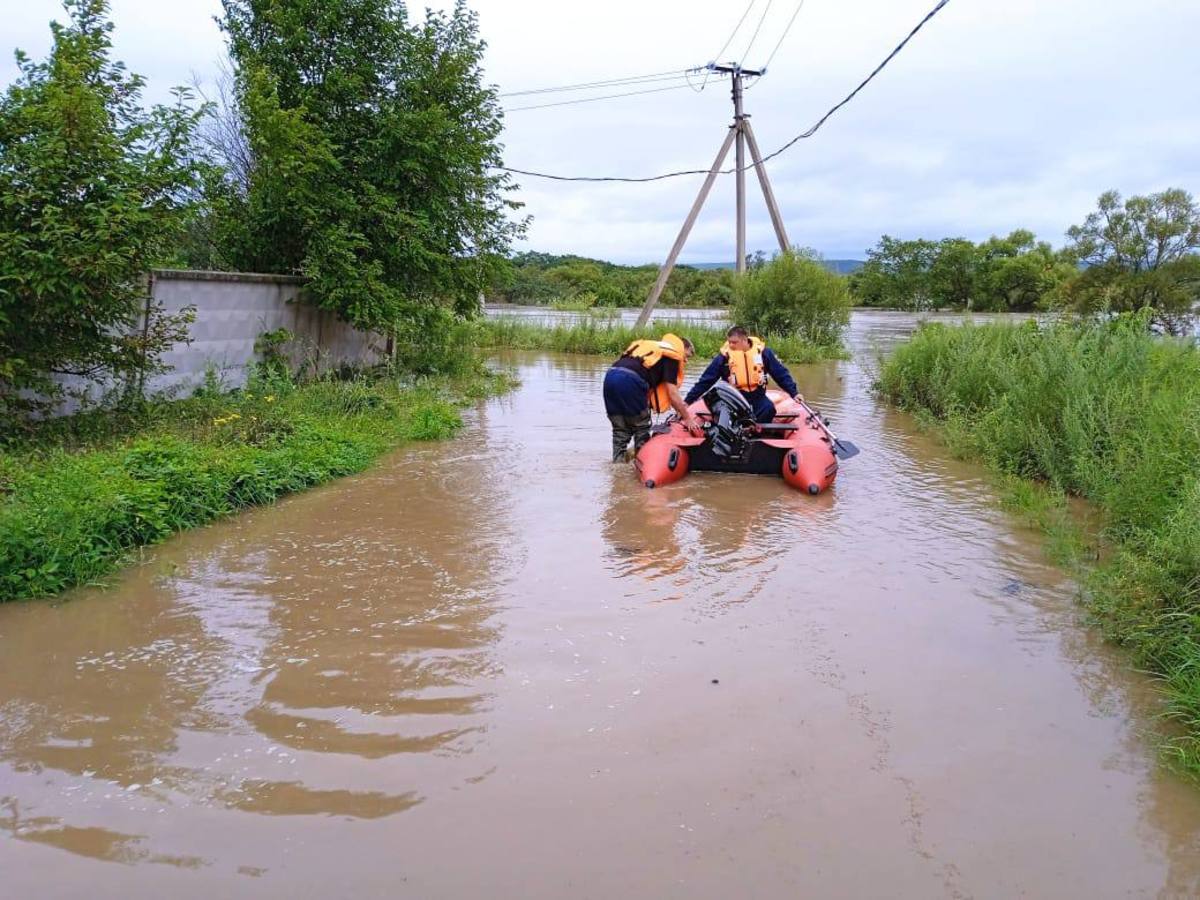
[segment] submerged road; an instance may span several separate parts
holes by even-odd
[[[1200,895],[1200,792],[1158,768],[1153,752],[1153,688],[1082,624],[1070,580],[1046,560],[1039,538],[1001,511],[981,469],[959,462],[869,395],[869,371],[855,362],[796,369],[803,390],[864,453],[845,464],[833,492],[811,499],[770,478],[695,474],[664,490],[644,491],[627,468],[607,464],[608,426],[598,400],[605,359],[528,354],[505,357],[523,379],[517,392],[481,406],[458,441],[404,448],[367,473],[167,542],[105,590],[76,591],[67,602],[0,606],[0,869],[4,896],[497,897],[1096,897]],[[858,359],[912,323],[878,315],[855,320]]]

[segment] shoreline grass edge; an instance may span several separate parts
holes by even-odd
[[[671,332],[687,337],[695,344],[697,359],[712,358],[725,341],[725,326],[716,326],[689,320],[657,320],[642,329],[606,318],[590,318],[579,322],[548,324],[526,321],[519,317],[500,315],[476,320],[469,325],[471,343],[482,349],[536,350],[617,357],[634,339]],[[763,336],[782,361],[791,364],[808,364],[834,359],[849,359],[845,346],[821,346],[794,335],[768,335]]]
[[[925,325],[881,362],[876,388],[881,397],[913,413],[960,457],[981,460],[1003,477],[1002,502],[1046,533],[1052,555],[1079,568],[1082,605],[1107,639],[1129,651],[1134,666],[1158,679],[1163,695],[1163,755],[1170,766],[1191,780],[1200,780],[1200,350],[1192,343],[1154,338],[1143,316],[1134,315],[1103,323]],[[1068,495],[1086,499],[1099,515],[1103,554],[1078,552],[1086,543],[1069,523],[1064,506]]]
[[[512,388],[509,375],[480,372],[456,378],[406,382],[390,379],[323,380],[296,387],[283,379],[251,384],[243,390],[151,404],[135,426],[100,411],[78,421],[53,423],[46,438],[0,450],[0,602],[46,598],[78,586],[93,585],[124,566],[133,552],[187,530],[363,470],[387,452],[407,442],[449,439],[463,426],[461,407]]]

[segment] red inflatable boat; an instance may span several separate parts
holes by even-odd
[[[771,423],[756,424],[751,406],[734,387],[720,381],[706,395],[689,407],[704,427],[704,436],[692,436],[677,418],[658,428],[637,455],[635,464],[640,480],[650,489],[680,480],[690,471],[707,471],[781,475],[788,484],[815,496],[831,486],[837,476],[839,451],[844,458],[857,453],[857,447],[834,436],[819,413],[779,391],[767,391],[778,412]]]

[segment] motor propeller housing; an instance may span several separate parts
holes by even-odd
[[[719,381],[703,396],[711,415],[711,420],[705,427],[705,433],[714,455],[724,459],[740,459],[746,455],[755,424],[754,409],[738,389],[725,382]]]

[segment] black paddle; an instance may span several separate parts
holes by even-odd
[[[830,439],[837,455],[841,459],[848,459],[859,454],[860,450],[857,446],[848,440],[840,439],[825,423],[820,413],[814,410],[802,400],[796,400],[799,404],[808,414],[809,421],[814,421]]]

